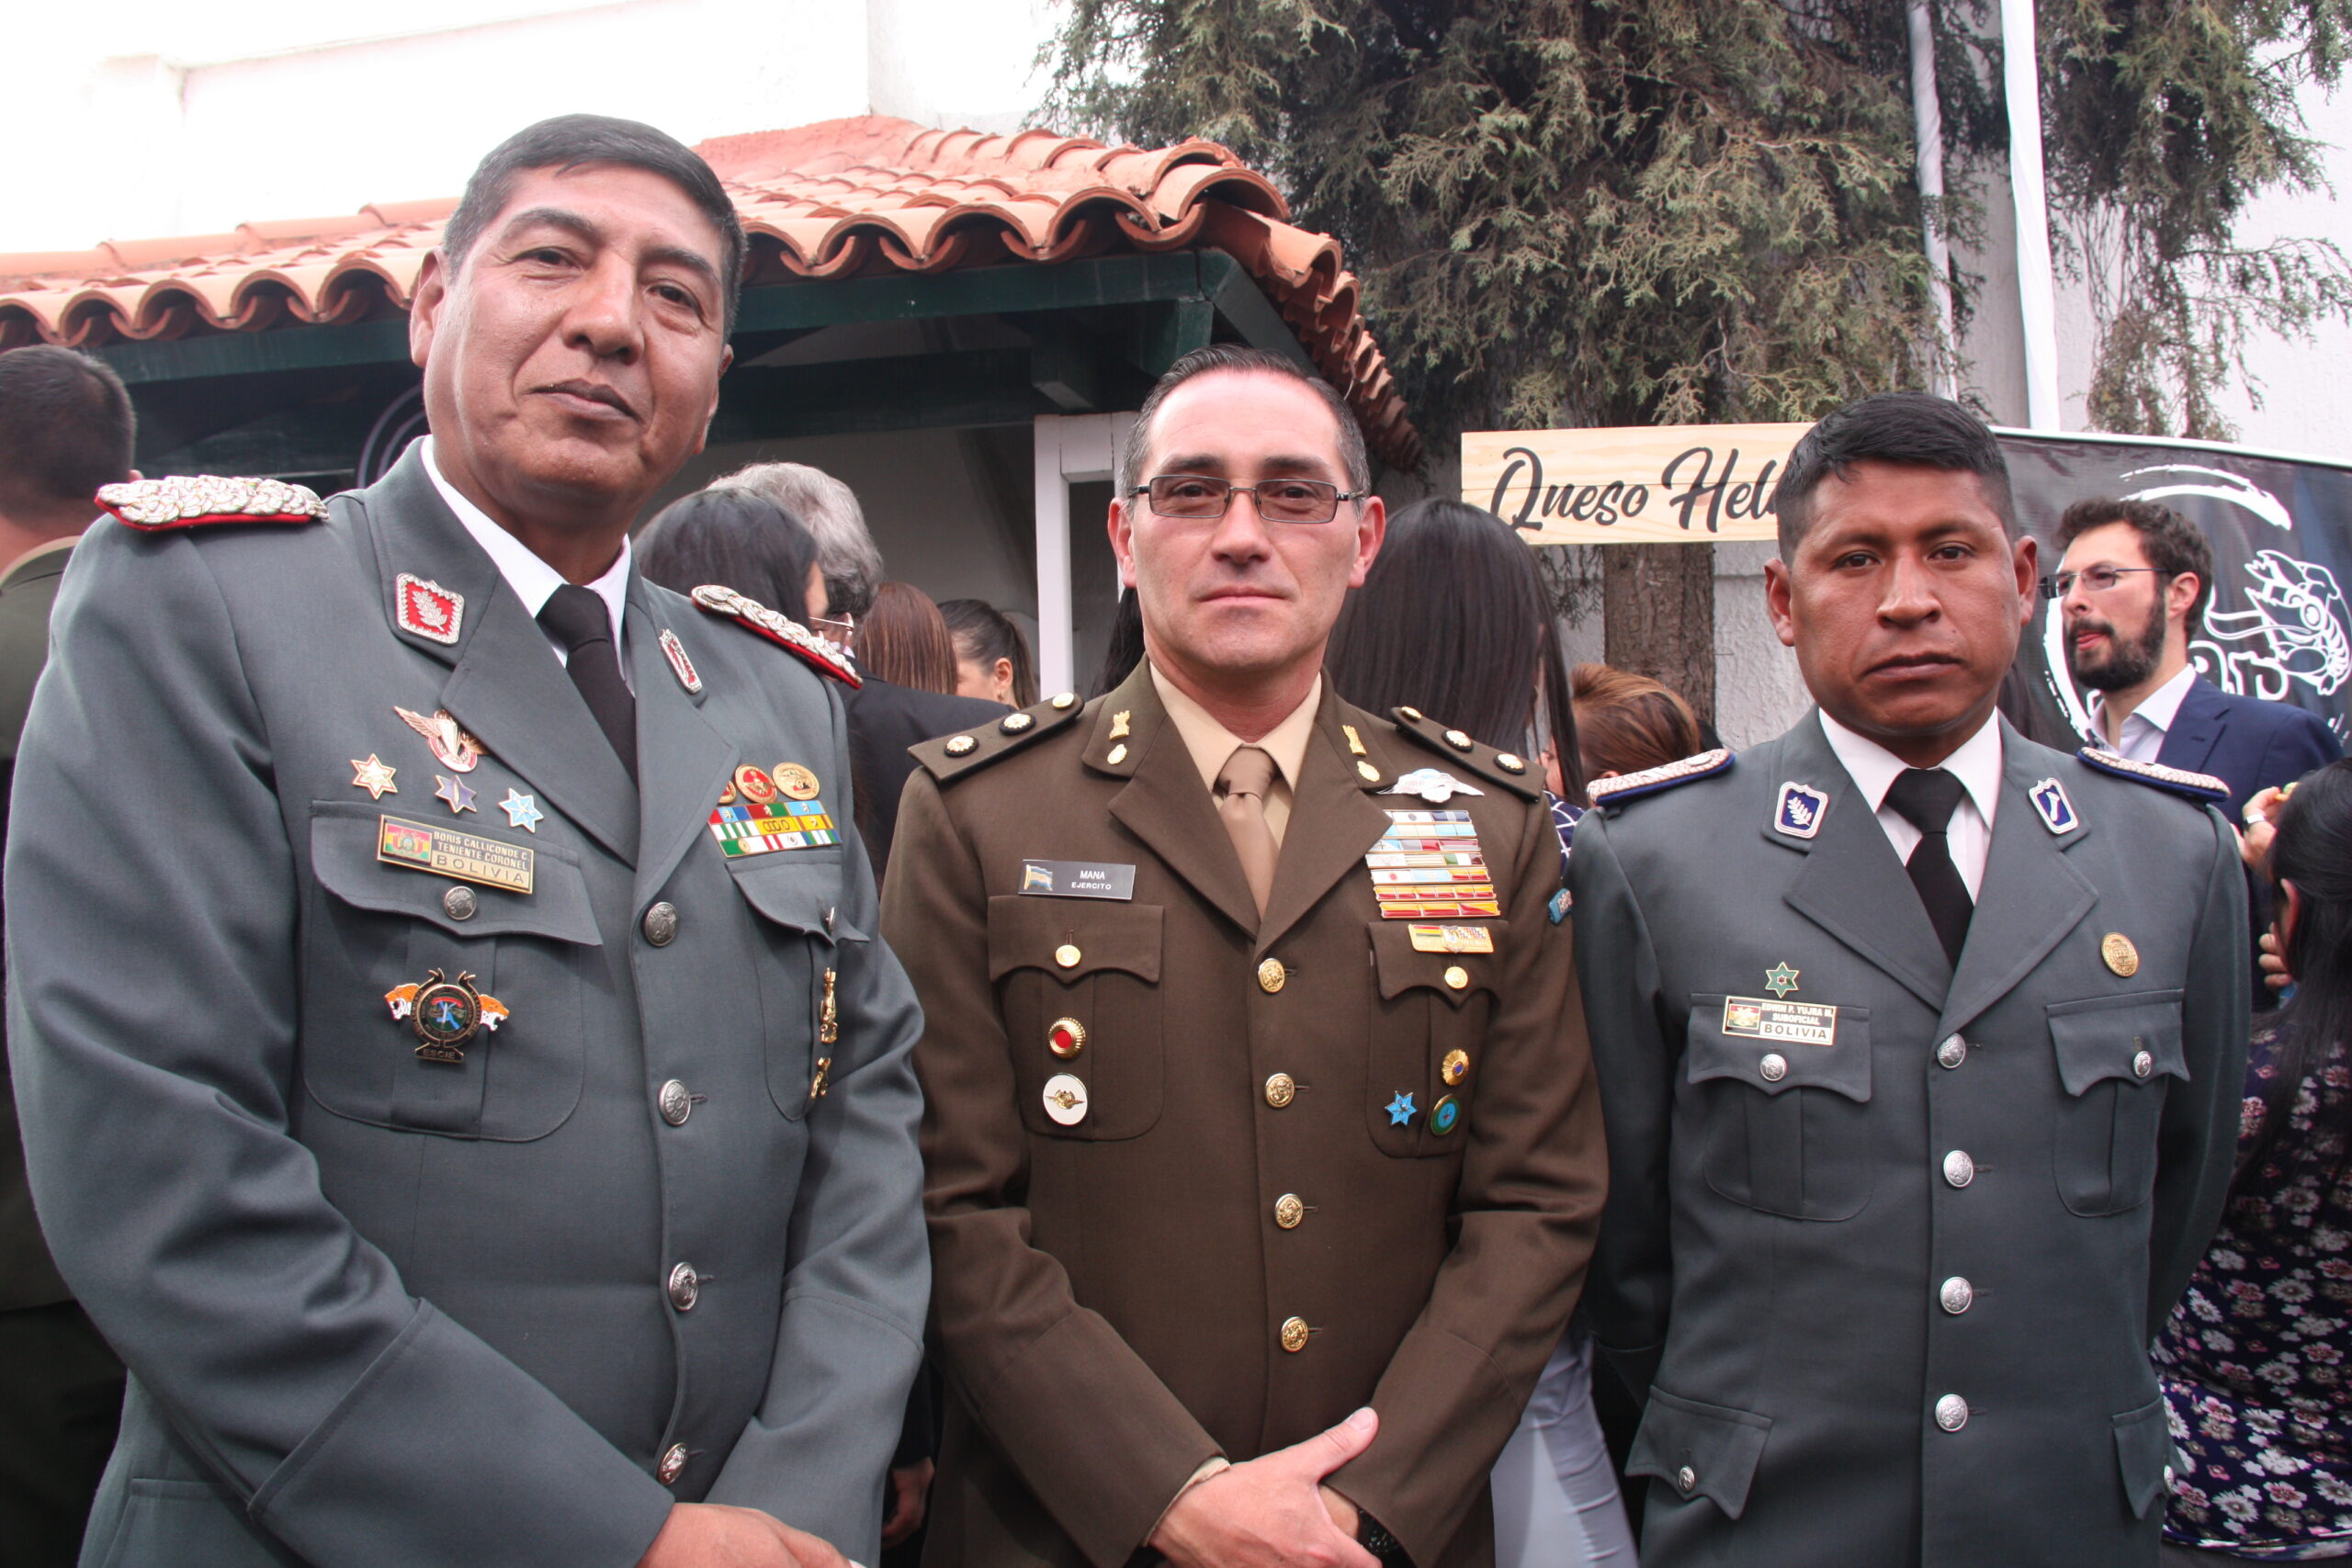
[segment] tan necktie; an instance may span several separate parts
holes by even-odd
[[[1264,914],[1274,876],[1279,847],[1267,820],[1265,797],[1277,773],[1272,757],[1260,747],[1238,746],[1220,771],[1216,784],[1218,811],[1237,852],[1260,914]]]

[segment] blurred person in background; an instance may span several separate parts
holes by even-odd
[[[854,492],[843,481],[811,466],[789,462],[752,464],[717,481],[713,488],[745,488],[765,497],[803,525],[814,539],[824,581],[826,608],[812,611],[811,629],[854,650],[857,625],[869,610],[883,572],[883,558],[869,532]]]
[[[1564,869],[1590,761],[1579,756],[1580,732],[1547,595],[1531,549],[1490,513],[1452,500],[1430,499],[1409,505],[1391,518],[1386,541],[1336,629],[1327,667],[1340,695],[1362,709],[1385,715],[1399,705],[1418,710],[1500,750],[1540,753],[1546,765],[1554,822],[1561,836]],[[1589,1335],[1580,1321],[1570,1322],[1490,1476],[1497,1568],[1634,1568],[1635,1548],[1593,1404]]]
[[[938,605],[955,645],[958,694],[1024,707],[1038,701],[1037,682],[1027,639],[1010,615],[978,599],[960,598],[943,602]]]
[[[0,1537],[11,1563],[43,1568],[74,1562],[96,1489],[115,1439],[124,1391],[124,1370],[59,1275],[41,1235],[28,1187],[12,1091],[0,1062]],[[0,835],[6,834],[7,793],[34,685],[47,660],[51,611],[77,538],[97,514],[93,494],[103,485],[130,479],[135,420],[128,395],[115,372],[100,361],[66,349],[41,345],[0,354]]]
[[[1103,695],[1118,687],[1145,658],[1143,625],[1139,604],[1135,589],[1124,588],[1116,604],[1102,660],[1088,694],[1089,698]]]
[[[730,587],[805,626],[827,609],[827,598],[814,538],[796,519],[755,491],[719,486],[691,493],[666,506],[635,542],[641,572],[650,580],[684,594],[705,583]]]
[[[1656,679],[1599,663],[1577,664],[1571,674],[1572,699],[1586,781],[1617,777],[1663,765],[1705,750],[1701,727],[1685,699]]]
[[[2250,1045],[2236,1166],[2221,1226],[2154,1349],[2174,1438],[2191,1462],[2172,1483],[2163,1551],[2165,1564],[2352,1559],[2352,1434],[2345,1420],[2346,1363],[2352,1363],[2352,763],[2338,761],[2304,778],[2278,808],[2267,856],[2277,946],[2297,987],[2281,1010],[2260,1026]]]
[[[945,622],[935,604],[922,591],[901,581],[885,581],[878,586],[874,600],[857,629],[855,647],[862,670],[878,678],[913,690],[956,695],[958,677],[955,646]]]

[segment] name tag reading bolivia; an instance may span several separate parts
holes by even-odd
[[[378,857],[380,862],[527,895],[533,891],[535,852],[526,846],[510,844],[442,827],[413,822],[386,815],[379,818]]]
[[[1082,897],[1132,901],[1136,866],[1103,863],[1078,863],[1024,859],[1020,892],[1024,895],[1046,897]]]
[[[1838,1009],[1834,1006],[1802,1004],[1761,998],[1726,997],[1721,1028],[1725,1035],[1787,1043],[1829,1046],[1834,1043]]]

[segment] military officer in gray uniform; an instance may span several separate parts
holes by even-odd
[[[576,116],[524,130],[484,161],[422,280],[411,328],[433,430],[381,482],[326,505],[277,483],[179,480],[116,488],[76,554],[18,767],[7,871],[14,1069],[35,1197],[62,1271],[132,1373],[123,1427],[84,1548],[92,1567],[765,1564],[823,1568],[876,1557],[884,1474],[917,1359],[929,1278],[918,1201],[915,999],[876,931],[876,894],[850,821],[841,661],[825,642],[723,588],[672,594],[630,568],[626,528],[645,500],[698,447],[717,399],[743,240],[724,190],[695,154],[650,128]]]
[[[1643,1559],[1649,1567],[2113,1568],[2154,1563],[2171,1444],[2146,1349],[2215,1225],[2232,1161],[2246,1014],[2242,879],[2218,782],[2090,752],[2071,757],[2026,741],[1993,710],[2036,589],[2036,546],[2015,528],[2006,468],[1990,433],[1951,402],[1889,394],[1825,418],[1792,454],[1779,496],[1781,558],[1768,575],[1768,604],[1819,706],[1786,734],[1736,758],[1719,751],[1598,785],[1571,869],[1585,1003],[1607,1111],[1611,1189],[1587,1303],[1604,1356],[1647,1402],[1628,1472],[1650,1478]]]

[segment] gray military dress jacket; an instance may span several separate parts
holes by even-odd
[[[1628,1472],[1651,1478],[1643,1558],[1646,1567],[2144,1568],[2154,1561],[2171,1445],[2147,1348],[2213,1231],[2233,1160],[2247,1005],[2243,880],[2231,831],[2208,805],[2028,742],[2004,725],[2004,772],[1982,889],[1956,974],[1886,834],[1810,715],[1787,734],[1708,773],[1608,803],[1579,824],[1571,874],[1583,990],[1608,1123],[1611,1187],[1586,1305],[1605,1357],[1648,1397]]]
[[[20,757],[6,869],[15,1076],[35,1198],[62,1272],[133,1374],[123,1428],[84,1548],[89,1568],[629,1566],[679,1499],[756,1506],[873,1562],[884,1476],[918,1355],[929,1278],[915,1150],[917,1003],[876,931],[876,892],[855,840],[729,856],[710,822],[741,766],[806,768],[837,822],[851,816],[842,707],[830,682],[775,643],[637,578],[628,585],[626,654],[637,700],[638,789],[533,620],[434,490],[413,448],[379,485],[333,501],[325,522],[141,532],[102,522],[80,546]],[[506,1014],[452,1063],[425,1060],[400,989],[434,975],[469,981]],[[448,713],[484,753],[462,773],[397,712]],[[529,891],[412,868],[418,853],[511,881],[527,856]]]

